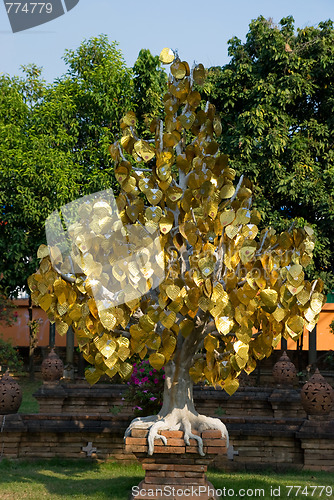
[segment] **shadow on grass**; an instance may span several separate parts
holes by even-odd
[[[100,463],[77,460],[73,461],[57,459],[52,460],[15,462],[7,460],[0,461],[0,498],[10,499],[37,500],[45,499],[106,500],[128,500],[132,487],[138,485],[143,478],[144,473],[139,464],[123,465],[111,462]],[[311,498],[315,499],[332,498],[334,490],[334,473],[298,471],[275,472],[271,470],[263,470],[256,472],[226,472],[209,470],[208,477],[216,489],[220,489],[223,493],[222,498],[260,498],[264,499],[283,498],[290,498],[300,499]],[[321,489],[324,484],[327,489]]]
[[[132,487],[139,484],[143,477],[144,473],[139,465],[120,466],[119,464],[111,463],[98,464],[93,462],[83,462],[54,459],[45,461],[15,462],[4,460],[0,464],[0,476],[1,490],[11,492],[14,498],[20,498],[20,492],[22,488],[27,496],[21,498],[30,498],[28,494],[31,487],[32,494],[35,490],[36,496],[31,498],[39,499],[38,491],[44,492],[39,498],[46,498],[45,491],[49,498],[71,498],[82,499],[87,498],[99,500],[123,500],[128,499]]]

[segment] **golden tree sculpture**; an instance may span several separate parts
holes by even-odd
[[[228,164],[228,157],[220,152],[216,139],[221,133],[221,124],[213,105],[201,106],[201,96],[192,84],[203,85],[206,69],[200,64],[191,68],[169,49],[164,49],[159,57],[166,64],[171,64],[168,91],[163,99],[165,120],[153,119],[151,126],[152,140],[141,140],[136,133],[136,115],[129,111],[121,121],[122,138],[110,147],[120,194],[114,199],[110,190],[77,200],[63,208],[62,217],[57,213],[52,214],[46,224],[48,245],[39,248],[40,268],[29,280],[32,297],[56,324],[57,331],[63,335],[72,326],[85,359],[94,366],[86,369],[86,378],[92,385],[103,375],[129,377],[132,371],[131,357],[136,354],[142,359],[147,356],[152,367],[159,369],[165,365],[165,385],[162,408],[158,415],[134,419],[125,434],[130,435],[132,427],[148,428],[149,454],[154,452],[154,441],[161,429],[182,429],[186,443],[192,438],[198,441],[199,452],[203,454],[202,440],[192,430],[221,429],[223,437],[228,434],[221,420],[197,414],[193,401],[192,382],[206,381],[232,395],[239,387],[238,378],[243,370],[248,374],[253,371],[258,360],[268,357],[283,337],[298,340],[304,329],[313,330],[325,299],[321,280],[306,282],[303,269],[311,262],[314,245],[312,228],[293,228],[280,234],[269,228],[259,232],[260,213],[252,207],[252,184],[242,177],[234,184],[236,173]]]

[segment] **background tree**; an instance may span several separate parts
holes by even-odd
[[[78,195],[79,191],[74,188],[76,173],[70,153],[57,148],[57,134],[50,135],[43,132],[38,113],[39,101],[45,89],[44,82],[40,80],[40,70],[31,66],[25,80],[3,76],[0,81],[0,133],[1,139],[0,152],[1,158],[0,181],[1,229],[0,247],[1,251],[0,270],[2,288],[8,293],[15,294],[20,288],[24,288],[27,278],[36,267],[35,247],[36,243],[45,241],[44,222],[50,211]],[[24,91],[29,88],[29,95]],[[59,124],[58,130],[63,127]],[[35,86],[36,92],[32,92]]]
[[[294,219],[297,225],[310,224],[316,232],[317,238],[314,265],[308,269],[310,275],[320,276],[325,280],[328,292],[334,288],[333,232],[334,210],[333,198],[334,190],[333,110],[334,94],[333,84],[334,74],[334,29],[331,21],[323,22],[317,27],[309,27],[295,31],[293,17],[283,18],[277,26],[270,20],[260,17],[252,22],[244,44],[236,36],[229,41],[230,63],[221,68],[211,68],[205,89],[207,97],[215,104],[222,121],[221,147],[230,157],[231,165],[240,174],[244,173],[256,183],[255,202],[263,217],[263,224],[270,224],[278,230],[287,229]]]
[[[45,241],[44,221],[52,211],[80,196],[116,185],[108,149],[110,142],[115,140],[120,118],[132,105],[133,89],[130,70],[126,68],[121,52],[117,48],[117,44],[108,42],[107,37],[101,36],[82,43],[76,51],[66,51],[65,59],[69,67],[68,73],[50,85],[46,85],[41,76],[41,70],[33,65],[24,68],[24,78],[0,77],[0,156],[1,160],[0,179],[1,232],[0,247],[1,253],[0,266],[1,286],[8,293],[14,295],[21,289],[26,287],[26,279],[37,267],[35,247]]]
[[[154,136],[154,142],[139,139],[135,130],[136,118],[133,112],[127,113],[121,121],[122,137],[110,149],[121,190],[115,203],[108,192],[79,201],[62,212],[69,228],[65,235],[60,223],[51,227],[52,238],[37,251],[41,261],[39,271],[29,279],[33,300],[44,309],[61,334],[73,327],[86,360],[95,366],[86,370],[87,381],[94,383],[105,373],[111,377],[118,373],[125,378],[130,377],[133,367],[127,360],[135,354],[148,359],[154,369],[165,367],[165,387],[162,408],[158,415],[135,419],[127,431],[127,435],[134,426],[148,429],[149,453],[153,453],[155,438],[162,429],[183,429],[186,444],[191,437],[199,442],[199,452],[203,454],[202,439],[191,431],[216,428],[228,435],[222,421],[197,414],[193,403],[192,384],[201,380],[220,386],[231,395],[238,387],[238,377],[242,371],[252,372],[258,360],[268,357],[283,337],[299,339],[305,327],[313,329],[325,299],[321,292],[324,284],[319,279],[309,284],[303,270],[310,262],[314,246],[311,227],[293,228],[278,235],[273,228],[258,232],[260,212],[252,207],[252,184],[242,177],[235,187],[235,171],[229,167],[227,156],[219,152],[217,138],[221,133],[221,124],[213,106],[207,103],[204,109],[200,109],[201,95],[192,88],[192,82],[203,84],[205,73],[202,65],[197,65],[191,73],[188,64],[176,58],[171,67],[171,77],[164,100],[165,122],[153,120],[150,130]],[[173,52],[165,49],[160,56],[166,64],[174,60]],[[185,143],[188,130],[195,138],[191,144]],[[138,162],[134,167],[125,155]]]
[[[162,95],[166,92],[167,86],[167,76],[164,70],[161,69],[161,63],[158,56],[153,56],[148,49],[141,49],[133,68],[134,75],[133,77],[135,110],[138,121],[137,128],[139,133],[145,133],[145,129],[148,129],[151,122],[154,117],[163,117],[163,108],[161,100]]]

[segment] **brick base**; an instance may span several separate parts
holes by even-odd
[[[219,498],[212,484],[208,482],[205,475],[208,465],[214,460],[215,456],[227,453],[226,440],[221,437],[221,432],[217,430],[204,431],[201,435],[203,441],[204,457],[199,455],[197,442],[191,438],[190,446],[186,446],[183,438],[184,434],[182,431],[163,431],[159,433],[167,438],[167,446],[159,439],[155,439],[154,455],[148,456],[147,436],[148,431],[140,429],[133,429],[130,437],[126,438],[126,451],[134,453],[145,471],[145,479],[133,490],[131,499],[164,499],[175,500],[186,499],[215,500]]]

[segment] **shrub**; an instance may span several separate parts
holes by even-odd
[[[128,383],[128,387],[124,395],[124,399],[134,405],[133,406],[134,414],[138,416],[144,416],[156,414],[160,411],[162,404],[162,399],[165,375],[163,368],[158,371],[152,368],[148,360],[144,360],[133,365],[134,369],[130,379]]]

